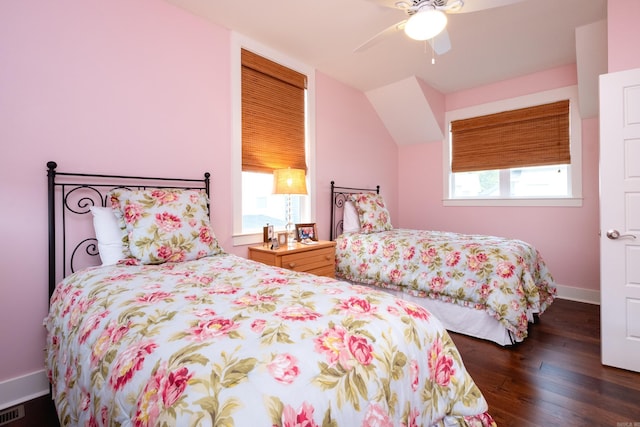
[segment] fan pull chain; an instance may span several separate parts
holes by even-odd
[[[435,51],[433,47],[433,43],[431,46],[432,59],[431,60],[432,65],[436,64],[435,63]]]
[[[431,59],[431,63],[432,65],[435,64],[435,51],[433,47],[433,39],[431,39],[431,43],[430,44],[432,57]],[[428,42],[426,39],[424,42],[424,49],[425,55],[427,52],[427,46]]]

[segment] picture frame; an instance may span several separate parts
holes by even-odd
[[[263,227],[263,244],[266,245],[270,244],[271,242],[274,237],[274,226],[267,223],[267,225]]]
[[[278,243],[278,238],[274,237],[270,240],[271,244],[270,249],[272,250],[276,250],[280,248],[279,241]]]
[[[313,241],[318,241],[316,223],[300,223],[295,225],[296,237],[299,242],[303,241],[305,239],[309,239]]]
[[[284,246],[288,244],[288,236],[287,232],[279,232],[277,235],[277,239],[280,246]]]

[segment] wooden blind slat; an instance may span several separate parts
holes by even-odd
[[[563,100],[558,102],[461,120],[453,121],[451,125],[452,141],[452,172],[463,172],[561,164],[570,164],[569,101]]]
[[[271,173],[275,170],[290,167],[296,169],[306,169],[305,152],[305,98],[306,76],[243,49],[242,57],[242,171]]]
[[[303,74],[263,57],[245,49],[241,49],[241,58],[242,66],[249,68],[277,79],[285,82],[293,86],[303,89],[307,89],[307,76]]]

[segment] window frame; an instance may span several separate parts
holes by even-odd
[[[446,134],[443,140],[443,206],[582,206],[582,120],[579,114],[578,103],[578,89],[576,85],[562,88],[516,97],[449,111],[445,113]],[[478,198],[474,197],[456,198],[451,197],[452,174],[451,169],[451,138],[450,127],[451,121],[475,117],[559,101],[568,98],[570,102],[570,150],[571,156],[569,185],[572,193],[570,197],[518,197]]]
[[[241,49],[245,48],[275,62],[299,72],[307,75],[305,139],[305,155],[307,166],[308,195],[301,199],[301,218],[302,222],[308,222],[315,216],[316,208],[316,195],[314,190],[316,186],[315,143],[315,69],[286,56],[239,33],[231,31],[230,49],[232,128],[232,180],[233,230],[232,234],[233,246],[238,246],[261,243],[263,238],[262,233],[244,233],[242,229],[242,125],[241,62]]]

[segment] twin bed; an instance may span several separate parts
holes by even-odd
[[[378,189],[339,187],[331,182],[331,238],[336,240],[336,277],[381,289],[426,308],[440,320],[448,330],[495,342],[500,345],[511,345],[522,341],[527,337],[529,324],[553,302],[556,294],[555,283],[539,252],[531,245],[522,241],[491,236],[462,234],[438,231],[397,229],[392,226],[389,215]]]
[[[47,332],[46,365],[61,425],[303,426],[484,426],[495,425],[481,393],[465,369],[457,349],[438,319],[419,305],[375,289],[260,264],[225,252],[219,245],[209,222],[209,174],[198,180],[134,177],[58,172],[54,162],[48,162],[50,275],[49,279],[50,311],[44,322]]]

